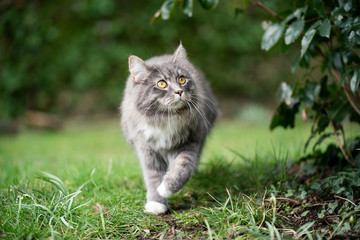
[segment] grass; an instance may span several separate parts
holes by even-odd
[[[316,236],[334,236],[344,229],[344,224],[350,222],[351,216],[358,216],[357,201],[345,217],[335,224],[331,232],[314,231],[314,227],[317,223],[296,224],[290,225],[283,221],[303,202],[311,202],[305,194],[303,200],[292,197],[305,189],[288,187],[289,177],[286,172],[286,163],[302,155],[302,147],[310,131],[307,126],[288,131],[280,129],[270,133],[264,123],[253,124],[240,118],[236,120],[220,122],[208,140],[199,169],[182,191],[169,200],[173,207],[168,214],[161,216],[154,216],[143,213],[145,191],[138,162],[131,148],[126,143],[121,134],[117,121],[105,121],[94,123],[71,124],[61,132],[52,132],[27,130],[18,136],[0,137],[0,238],[20,239],[27,238],[117,238],[132,239],[136,238],[183,239],[220,239],[227,238],[250,239],[316,238]],[[333,202],[329,201],[320,206],[324,208],[324,215],[329,216],[329,210]],[[296,213],[303,214],[308,209],[302,208]],[[350,229],[357,226],[349,224]],[[346,205],[347,200],[340,200]]]

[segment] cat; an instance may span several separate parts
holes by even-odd
[[[130,75],[127,80],[123,99],[120,107],[121,113],[121,123],[124,135],[129,143],[133,146],[140,161],[147,192],[146,197],[145,212],[157,215],[166,213],[169,207],[168,198],[179,191],[190,178],[192,174],[197,168],[201,152],[206,138],[212,128],[217,116],[216,100],[203,74],[192,65],[187,58],[187,52],[181,43],[173,54],[154,57],[145,61],[136,56],[129,56],[129,67]]]

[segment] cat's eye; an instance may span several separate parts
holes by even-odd
[[[161,80],[157,82],[157,86],[160,88],[165,88],[167,86],[167,82],[165,80]]]
[[[186,83],[186,78],[184,76],[180,76],[178,80],[178,82],[182,85]]]

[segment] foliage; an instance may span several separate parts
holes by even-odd
[[[262,39],[262,48],[268,50],[274,47],[284,37],[283,45],[295,45],[298,41],[301,46],[300,54],[294,62],[293,71],[299,65],[306,69],[304,76],[299,79],[293,88],[284,83],[281,85],[279,104],[270,127],[272,129],[278,126],[289,127],[294,127],[294,117],[301,109],[303,120],[310,119],[313,125],[310,140],[318,135],[319,139],[316,144],[320,143],[327,137],[334,135],[341,151],[346,161],[353,166],[355,165],[354,159],[358,154],[353,155],[347,145],[343,128],[343,123],[347,118],[360,124],[360,110],[359,67],[360,59],[359,55],[360,37],[360,20],[359,16],[360,10],[359,2],[350,0],[344,1],[321,1],[297,2],[295,10],[286,15],[274,15],[273,20],[280,23],[273,23],[266,29]],[[334,134],[330,134],[324,131],[330,126],[334,129]],[[343,145],[339,139],[339,135],[343,136]]]
[[[206,1],[202,1],[198,4],[192,1],[171,1],[177,6],[184,3],[189,15],[192,10],[197,14],[192,19],[170,10],[169,15],[179,16],[173,21],[166,23],[150,24],[149,18],[159,6],[159,1],[144,0],[140,8],[138,3],[134,1],[100,0],[84,0],[74,1],[66,0],[61,2],[33,0],[31,1],[7,1],[0,6],[0,119],[8,118],[12,119],[21,117],[27,109],[54,113],[63,116],[74,114],[91,114],[105,112],[115,113],[122,96],[122,92],[128,73],[128,56],[134,54],[146,59],[153,56],[172,52],[181,40],[188,51],[192,62],[204,71],[217,94],[228,97],[241,95],[245,99],[254,99],[260,102],[267,102],[272,99],[267,92],[279,83],[278,79],[289,78],[290,71],[277,72],[273,71],[271,62],[259,64],[261,59],[266,58],[266,54],[257,47],[261,40],[261,29],[256,27],[260,21],[258,17],[249,13],[247,17],[240,15],[235,19],[232,5],[226,2],[219,4],[217,10],[211,13],[213,21],[208,22],[208,12],[202,10],[201,6],[214,7]],[[287,61],[278,57],[277,62]],[[242,56],[235,59],[228,61],[234,56]],[[234,28],[240,31],[227,31]],[[255,86],[262,85],[261,89]]]
[[[299,78],[293,88],[284,82],[281,84],[278,105],[270,126],[270,130],[280,126],[286,128],[295,126],[295,116],[300,110],[304,120],[310,119],[313,125],[309,141],[316,136],[320,136],[315,146],[319,145],[324,139],[332,135],[325,131],[329,126],[333,128],[336,141],[346,161],[351,165],[356,165],[354,160],[360,154],[356,151],[354,156],[348,148],[343,127],[343,122],[348,119],[355,122],[360,123],[360,59],[359,55],[360,37],[360,9],[359,2],[351,0],[331,1],[314,0],[310,1],[296,1],[293,6],[283,11],[279,14],[267,8],[259,1],[254,0],[250,3],[263,9],[272,16],[272,22],[264,22],[265,31],[261,43],[261,48],[268,51],[276,46],[280,46],[283,52],[289,51],[290,46],[300,44],[301,49],[291,68],[293,72],[299,65],[306,70],[303,76]],[[190,10],[186,5],[182,5],[185,14]],[[169,12],[173,9],[175,5],[170,5]],[[163,8],[169,7],[164,3]],[[339,136],[343,138],[341,143]],[[214,2],[209,0],[209,4]],[[305,150],[308,144],[306,143]]]

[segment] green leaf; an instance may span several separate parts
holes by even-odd
[[[305,217],[310,211],[308,210],[306,211],[304,211],[301,215],[301,217]]]
[[[331,25],[330,20],[328,19],[324,19],[324,20],[318,29],[319,30],[319,34],[323,37],[327,37],[328,38],[330,37]]]
[[[345,18],[343,17],[340,21],[340,28],[341,28],[343,32],[350,31],[350,30],[353,26],[354,22],[354,18],[352,17]]]
[[[322,24],[322,20],[319,20],[313,24],[307,31],[303,37],[301,43],[301,59],[304,56],[312,40],[315,35],[316,31],[316,27],[317,28]]]
[[[294,61],[291,67],[291,73],[294,73],[299,65],[300,63],[301,58],[298,56],[297,57]]]
[[[175,5],[175,0],[166,0],[163,4],[161,8],[161,16],[163,20],[167,20],[169,19],[171,14],[174,9]]]
[[[166,0],[162,5],[160,9],[156,12],[151,20],[151,23],[153,23],[157,21],[164,20],[168,20],[170,17],[175,8],[176,2],[176,0]]]
[[[215,8],[216,8],[217,4],[218,4],[219,0],[199,0],[199,1],[203,8],[207,10],[211,10]]]
[[[341,73],[345,72],[344,71],[344,65],[343,63],[341,54],[338,52],[337,51],[334,55],[333,60],[333,64],[336,70],[337,70]]]
[[[321,114],[317,122],[317,129],[318,133],[321,133],[326,129],[330,122],[330,120],[325,114]]]
[[[343,7],[346,12],[349,12],[351,10],[352,6],[352,0],[344,0],[346,1],[342,1],[344,2]]]
[[[282,82],[280,86],[280,91],[279,98],[278,102],[281,103],[281,102],[285,102],[287,105],[292,106],[299,101],[296,99],[292,97],[293,93],[291,86],[290,86],[284,82]]]
[[[328,111],[328,115],[330,119],[337,123],[343,121],[348,113],[348,103],[345,101],[339,101],[341,100],[337,101],[332,105]]]
[[[301,46],[301,57],[303,57],[307,50],[316,32],[316,30],[314,29],[309,29],[305,34],[303,38],[302,37]]]
[[[193,9],[193,0],[184,0],[183,3],[183,13],[187,15],[188,17],[192,17]]]
[[[287,29],[285,33],[285,43],[288,45],[294,42],[299,36],[302,32],[304,28],[304,25],[305,23],[303,18],[301,18],[291,24]]]
[[[285,18],[282,23],[285,24],[286,24],[295,18],[298,19],[300,19],[303,13],[304,15],[307,10],[307,6],[303,7],[305,8],[301,8],[297,9],[292,13]]]
[[[342,74],[342,77],[339,83],[338,82],[338,87],[341,87],[347,78],[349,74],[351,71],[351,69],[347,69],[345,72],[345,73]]]
[[[324,21],[321,20],[319,20],[315,22],[309,29],[309,30],[318,28],[322,23]]]
[[[305,87],[300,91],[301,97],[307,105],[312,105],[315,101],[319,94],[321,89],[321,87],[320,83],[307,81]]]
[[[325,140],[330,137],[334,135],[333,133],[325,133],[321,135],[318,140],[314,143],[313,147],[312,151],[313,149],[313,153],[314,152],[317,146],[321,145],[324,141]],[[319,132],[320,134],[320,131]]]
[[[269,50],[278,42],[281,37],[284,30],[284,24],[273,24],[267,28],[262,38],[261,47],[263,49],[267,51]]]
[[[280,90],[279,102],[280,102],[273,116],[270,127],[271,130],[278,126],[282,126],[286,129],[289,125],[292,129],[293,128],[295,124],[295,116],[299,109],[299,107],[300,103],[298,99],[292,97],[293,93],[293,92],[290,86],[283,82],[281,85]]]
[[[347,38],[346,45],[347,48],[351,48],[355,45],[356,39],[355,37],[356,35],[354,31],[351,31],[348,36]]]
[[[355,93],[359,86],[360,80],[360,70],[356,70],[353,75],[351,79],[350,80],[350,87],[352,92]]]
[[[300,103],[297,103],[292,107],[288,105],[284,102],[283,102],[277,107],[276,111],[273,116],[270,126],[270,130],[272,130],[278,126],[281,126],[285,128],[289,127],[293,128],[295,124],[295,115],[298,111]]]

